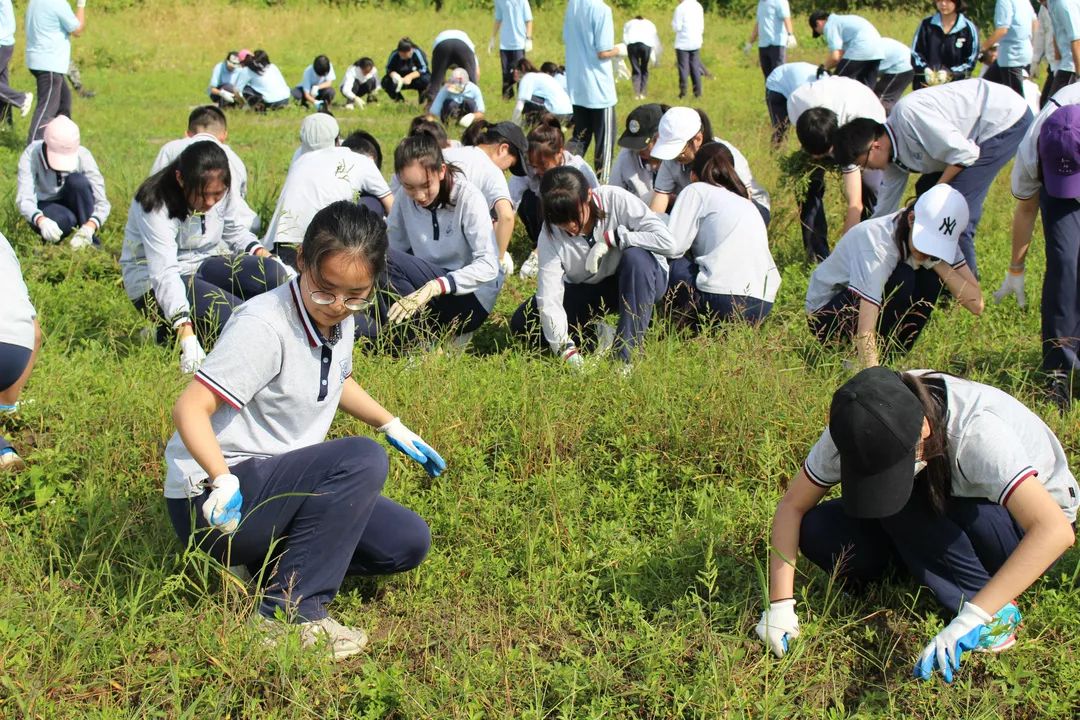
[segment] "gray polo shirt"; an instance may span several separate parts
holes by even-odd
[[[44,141],[39,140],[28,145],[20,156],[17,172],[17,196],[16,201],[20,214],[33,225],[41,213],[37,205],[43,201],[57,200],[69,174],[51,169],[47,164],[44,153]],[[90,183],[94,199],[94,205],[91,216],[100,228],[109,217],[111,205],[107,198],[104,179],[92,154],[87,148],[80,146],[77,153],[77,164],[74,172],[82,173]]]
[[[637,196],[647,204],[651,203],[656,175],[656,170],[646,161],[642,160],[638,152],[625,148],[621,148],[612,166],[609,182],[612,186],[620,187]]]
[[[220,146],[225,153],[229,164],[231,180],[230,188],[234,201],[234,209],[238,214],[236,222],[243,227],[251,227],[256,215],[246,202],[248,176],[246,166],[242,160],[229,145],[220,142],[217,137],[208,133],[200,133],[193,136],[170,141],[161,148],[151,168],[151,174],[157,173],[174,160],[191,144],[202,141],[211,141]]]
[[[322,337],[303,305],[298,278],[246,302],[234,311],[222,334],[195,377],[222,401],[210,419],[213,430],[229,466],[250,458],[266,458],[323,442],[337,410],[344,382],[352,375],[353,320],[351,316],[333,328],[330,338]],[[167,498],[189,498],[203,492],[199,484],[208,476],[189,453],[178,433],[174,433],[165,450],[166,478],[164,494]]]
[[[34,349],[35,341],[34,321],[36,312],[29,298],[28,291],[22,276],[20,263],[13,249],[4,235],[0,232],[0,309],[0,343],[7,343],[30,349]]]
[[[715,136],[712,141],[721,143],[728,148],[732,155],[735,173],[750,194],[750,199],[767,209],[770,209],[770,197],[767,191],[756,183],[748,162],[743,154],[732,144]],[[691,182],[690,166],[681,164],[674,160],[666,160],[661,162],[655,179],[654,188],[657,192],[661,192],[676,195]]]

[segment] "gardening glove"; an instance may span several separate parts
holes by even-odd
[[[191,374],[197,371],[206,357],[206,353],[201,346],[198,339],[195,335],[191,335],[180,340],[181,352],[180,368],[182,372],[186,374]]]
[[[37,224],[40,233],[43,239],[51,243],[59,242],[63,235],[61,228],[54,220],[42,215]]]
[[[797,47],[797,40],[795,34],[788,34],[786,41],[786,48],[793,48]]]
[[[953,672],[959,670],[963,654],[977,647],[982,633],[994,619],[982,609],[970,602],[964,602],[960,612],[949,625],[936,636],[925,648],[914,668],[914,676],[924,680],[930,679],[935,669],[940,670],[946,682],[951,684],[953,677]]]
[[[238,478],[232,474],[222,474],[215,478],[209,485],[211,491],[202,506],[202,514],[210,526],[225,534],[232,534],[237,528],[241,518],[241,509],[243,498],[239,488]]]
[[[795,599],[787,599],[771,602],[769,609],[763,612],[755,630],[759,638],[774,654],[777,658],[781,658],[788,651],[788,640],[798,638],[800,633],[798,620],[795,610]]]
[[[487,48],[487,52],[489,55],[493,53],[495,46],[496,39],[493,35],[489,40]]]
[[[232,92],[225,90],[219,90],[219,97],[227,103],[231,104],[235,102],[235,96]]]
[[[573,344],[569,344],[564,350],[562,354],[563,360],[571,367],[578,370],[582,369],[584,366],[584,359]]]
[[[86,0],[77,0],[76,7],[79,8],[85,8],[86,4]]]
[[[586,271],[592,274],[597,273],[604,257],[613,247],[619,247],[618,229],[612,231],[604,232],[602,240],[594,243],[587,254],[585,264]]]
[[[531,38],[526,38],[524,48],[526,53],[533,51],[533,42]]]
[[[628,56],[628,49],[626,43],[618,43],[615,45],[615,49],[617,52],[617,57],[624,58]]]
[[[466,128],[470,127],[475,120],[475,113],[467,113],[459,119],[458,123],[461,127]]]
[[[499,262],[504,274],[508,277],[514,274],[515,266],[514,261],[509,251],[505,251]]]
[[[393,71],[390,75],[391,79],[395,84],[395,93],[400,94],[402,89],[404,85],[404,81],[401,75]]]
[[[390,307],[388,314],[389,321],[393,324],[397,324],[413,316],[429,303],[433,299],[447,293],[449,289],[449,281],[445,278],[437,278],[426,283],[413,293],[401,298]]]
[[[1001,285],[997,291],[993,293],[994,303],[999,303],[1011,294],[1015,297],[1018,305],[1022,309],[1026,307],[1025,284],[1025,274],[1024,270],[1020,270],[1017,274],[1009,269]]]
[[[85,225],[77,229],[71,236],[69,241],[72,248],[78,249],[92,246],[93,243],[94,229]]]
[[[390,445],[417,462],[421,464],[431,477],[438,477],[446,468],[446,464],[442,457],[419,437],[405,426],[397,416],[389,422],[378,428],[378,432],[384,433]]]
[[[742,52],[748,55],[751,51],[753,46],[752,42],[746,41],[742,47]]]

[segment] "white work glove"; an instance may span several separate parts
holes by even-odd
[[[86,0],[77,0],[76,7],[82,9],[80,8],[85,8],[86,4]]]
[[[946,682],[951,684],[954,671],[959,670],[963,654],[978,647],[981,635],[988,625],[993,622],[993,617],[971,602],[964,602],[960,612],[946,628],[936,635],[924,650],[914,668],[914,675],[918,678],[926,680],[931,678],[935,669],[940,670]]]
[[[208,524],[222,533],[230,534],[236,530],[241,518],[241,509],[243,498],[239,488],[238,478],[232,474],[218,475],[209,486],[211,490],[202,507],[202,513]]]
[[[489,40],[487,48],[487,52],[489,55],[492,54],[495,48],[496,40],[493,35]]]
[[[458,123],[461,127],[466,128],[470,127],[475,120],[475,113],[468,113],[459,119]]]
[[[446,468],[446,464],[442,457],[419,437],[402,423],[399,418],[396,417],[376,430],[385,434],[389,444],[404,454],[422,465],[430,477],[438,477]]]
[[[51,243],[55,243],[61,240],[63,233],[59,225],[54,221],[46,216],[42,215],[37,222],[37,226],[43,239]]]
[[[579,370],[584,368],[584,359],[573,344],[571,344],[563,351],[562,356],[563,360],[572,368]]]
[[[201,346],[198,339],[195,335],[191,335],[180,340],[181,352],[180,366],[182,373],[191,374],[197,371],[206,357],[206,353]]]
[[[219,96],[226,102],[230,104],[235,103],[235,96],[232,92],[225,90],[219,90]]]
[[[597,273],[603,259],[613,247],[619,247],[618,230],[608,232],[604,232],[602,240],[593,244],[586,257],[585,264],[586,271],[592,274]]]
[[[79,249],[92,246],[93,242],[94,230],[90,227],[85,225],[78,228],[72,235],[69,240],[71,248]]]
[[[401,298],[391,306],[388,312],[388,319],[393,324],[397,324],[406,320],[416,314],[433,299],[446,293],[449,285],[447,280],[437,278],[426,283],[413,293]]]
[[[751,51],[753,46],[752,42],[746,41],[742,47],[742,52],[748,55]]]
[[[508,277],[513,275],[515,268],[515,264],[511,254],[506,250],[500,260],[500,265],[503,271],[504,275]]]
[[[1010,295],[1014,296],[1018,305],[1022,309],[1026,307],[1025,284],[1025,273],[1022,269],[1018,274],[1009,269],[1001,285],[997,291],[993,293],[994,303],[999,303]]]
[[[628,51],[626,43],[617,43],[614,48],[617,53],[617,57],[624,58],[628,56]]]
[[[390,75],[391,80],[395,83],[395,89],[396,93],[400,94],[404,84],[402,76],[395,72],[391,72]]]
[[[763,612],[755,630],[759,638],[774,654],[777,658],[781,658],[787,652],[789,641],[799,637],[800,633],[798,618],[795,612],[795,599],[790,599],[771,602],[769,609]]]
[[[525,43],[524,49],[527,54],[533,50],[533,43],[532,39],[527,37]]]
[[[795,34],[787,34],[786,46],[788,49],[797,47],[797,40]]]

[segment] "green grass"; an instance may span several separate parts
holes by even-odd
[[[491,21],[488,13],[411,13],[317,5],[249,9],[214,0],[196,5],[158,3],[106,16],[90,7],[90,27],[74,51],[96,100],[75,100],[74,115],[106,176],[114,206],[100,254],[42,247],[13,210],[14,171],[26,123],[0,138],[0,226],[17,247],[47,339],[20,416],[6,426],[31,468],[0,485],[0,717],[446,717],[450,718],[799,717],[1069,717],[1080,704],[1078,553],[1074,550],[1018,601],[1026,620],[1018,646],[1001,656],[968,659],[954,687],[911,680],[913,658],[944,619],[927,593],[908,583],[883,584],[858,597],[839,592],[804,561],[797,591],[804,631],[785,660],[772,660],[752,635],[764,592],[760,579],[774,505],[822,426],[831,392],[845,377],[839,352],[821,350],[808,334],[801,306],[807,280],[793,198],[783,192],[769,136],[760,72],[738,51],[750,25],[711,17],[704,59],[721,80],[706,81],[704,105],[720,134],[740,147],[774,198],[772,244],[785,279],[775,311],[758,333],[740,327],[688,338],[658,326],[628,379],[606,363],[577,376],[547,357],[529,355],[509,343],[505,320],[532,287],[514,278],[470,356],[428,354],[414,363],[357,354],[354,375],[444,455],[451,469],[434,481],[394,452],[386,493],[418,511],[433,527],[433,553],[418,570],[396,578],[348,583],[332,609],[341,620],[368,628],[375,639],[368,653],[337,665],[292,647],[266,649],[244,629],[252,601],[204,557],[178,547],[161,502],[163,446],[172,431],[169,408],[184,384],[174,351],[142,343],[144,323],[124,296],[117,263],[127,205],[163,141],[182,135],[188,108],[199,103],[210,68],[230,47],[266,47],[291,82],[318,51],[331,54],[339,74],[361,53],[381,61],[403,33],[426,45],[441,28],[462,27],[484,48]],[[905,366],[941,368],[1000,385],[1036,407],[1077,460],[1080,415],[1057,416],[1038,394],[1041,239],[1037,238],[1029,267],[1029,310],[993,305],[978,319],[953,306],[937,314]],[[300,110],[265,115],[231,114],[231,142],[250,167],[252,204],[267,221],[297,139]],[[1007,268],[1012,203],[1004,174],[991,193],[977,241],[988,295]],[[363,126],[378,135],[388,156],[414,109],[383,102],[361,113],[338,112],[344,131]],[[559,58],[561,15],[551,4],[537,12],[536,59]],[[494,118],[508,117],[510,105],[498,99],[497,58],[482,54],[482,83]],[[675,75],[670,55],[653,76],[652,98],[674,103]],[[905,40],[916,25],[915,15],[870,15],[886,33]],[[792,58],[815,61],[822,53],[796,18],[801,45]],[[19,34],[13,84],[28,88]],[[342,417],[333,435],[370,432]],[[665,29],[670,9],[649,13]]]

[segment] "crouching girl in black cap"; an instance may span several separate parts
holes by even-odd
[[[1040,418],[1013,397],[995,388],[933,371],[895,372],[878,366],[860,372],[833,395],[828,424],[774,514],[770,568],[770,605],[755,628],[760,639],[779,657],[800,633],[793,595],[796,555],[799,550],[821,569],[857,583],[875,580],[893,566],[905,571],[931,590],[945,609],[959,614],[928,643],[915,666],[915,675],[927,680],[937,668],[949,683],[967,650],[999,651],[1013,645],[1020,614],[1014,602],[1073,543],[1079,491],[1059,440]],[[819,504],[830,488],[840,484],[842,497]]]

